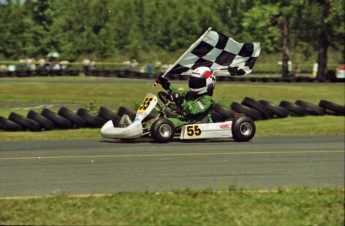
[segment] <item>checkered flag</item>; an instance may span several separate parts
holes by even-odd
[[[251,73],[253,67],[254,67],[256,60],[260,53],[260,43],[239,43],[231,38],[228,37],[219,32],[213,31],[209,28],[175,63],[171,68],[166,71],[164,75],[172,75],[189,74],[196,68],[200,66],[206,66],[212,68],[216,74],[222,72],[227,74],[227,72],[232,76],[244,75]]]

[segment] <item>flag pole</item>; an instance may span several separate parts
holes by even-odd
[[[199,39],[189,47],[185,53],[181,55],[177,61],[167,70],[166,70],[162,76],[163,77],[165,77],[169,71],[177,65],[180,60],[184,57],[190,52],[191,52],[192,49],[201,42],[206,35],[212,30],[212,27],[209,27]],[[155,83],[154,85],[155,87],[157,83]]]

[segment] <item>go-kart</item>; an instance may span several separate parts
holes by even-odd
[[[177,112],[179,109],[171,99],[170,101],[166,92],[158,92],[158,97],[163,103],[162,107],[159,105],[157,96],[151,93],[146,95],[144,100],[137,110],[135,120],[124,127],[115,127],[111,120],[105,123],[101,129],[101,137],[125,140],[130,139],[135,139],[143,137],[151,137],[154,141],[162,143],[171,141],[173,139],[187,140],[206,139],[232,138],[236,141],[243,142],[249,141],[254,137],[256,130],[254,122],[252,119],[242,114],[235,115],[235,117],[222,122],[213,122],[210,112],[203,120],[194,121],[189,124],[176,128],[166,115],[167,107],[168,109]],[[158,111],[158,115],[154,118],[148,121],[146,118],[154,109]]]

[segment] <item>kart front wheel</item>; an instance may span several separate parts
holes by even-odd
[[[166,119],[162,118],[164,119],[159,119],[155,121],[152,125],[151,130],[151,137],[152,137],[154,141],[161,143],[169,142],[174,136],[175,134],[175,128],[173,124],[170,120]]]
[[[232,129],[233,139],[236,141],[241,142],[245,142],[251,140],[254,136],[256,131],[256,127],[254,122],[251,118],[244,116],[245,117],[241,117],[235,120],[232,125]]]

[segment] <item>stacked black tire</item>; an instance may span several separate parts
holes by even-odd
[[[289,101],[283,100],[278,104],[275,104],[269,101],[265,100],[255,100],[246,96],[241,103],[234,102],[230,105],[230,109],[238,113],[243,113],[254,120],[263,120],[275,118],[284,118],[289,116],[298,117],[306,116],[311,115],[315,116],[330,115],[336,115],[345,116],[345,106],[340,105],[326,100],[321,100],[318,105],[313,104],[302,100],[296,100],[294,103]]]
[[[275,104],[269,101],[265,100],[256,100],[249,97],[245,97],[241,103],[237,102],[234,102],[228,107],[218,104],[216,104],[212,113],[213,120],[216,122],[220,122],[224,120],[229,118],[233,118],[238,113],[244,114],[254,120],[254,121],[271,119],[278,118],[285,118],[289,116],[295,117],[299,117],[311,115],[315,116],[330,115],[334,115],[345,116],[345,106],[340,105],[332,102],[331,101],[321,100],[318,105],[313,104],[302,100],[297,100],[293,103],[285,100],[281,100],[279,104]]]
[[[137,113],[124,106],[120,106],[115,112],[105,107],[100,107],[96,113],[93,113],[84,108],[80,108],[75,112],[66,107],[62,107],[56,112],[46,108],[39,112],[33,111],[29,111],[26,116],[21,115],[15,112],[11,112],[8,118],[0,116],[0,131],[34,131],[34,132],[58,129],[98,128],[100,128],[109,120],[113,121],[114,126],[119,126],[120,119],[126,113],[133,121]],[[211,114],[214,122],[221,122],[230,118],[234,118],[236,114],[244,114],[255,121],[277,118],[285,118],[289,116],[298,117],[312,115],[316,116],[327,115],[345,115],[345,106],[334,103],[330,101],[322,100],[316,105],[302,100],[298,100],[293,103],[285,100],[281,101],[278,105],[266,100],[256,100],[247,96],[241,103],[234,102],[228,107],[216,103]],[[168,117],[178,117],[176,113],[168,111],[167,114]],[[146,119],[151,119],[155,116],[151,114]]]
[[[0,116],[0,130],[7,131],[31,131],[36,132],[41,131],[45,131],[57,129],[66,129],[89,128],[101,128],[107,120],[112,120],[115,126],[118,126],[121,118],[118,114],[112,111],[105,107],[100,107],[97,114],[92,113],[86,109],[80,108],[75,112],[71,110],[66,107],[62,107],[56,112],[55,112],[47,108],[45,108],[39,113],[35,111],[29,111],[26,116],[21,115],[15,112],[11,112],[8,118]],[[135,113],[126,108],[123,107],[122,114],[130,114],[134,120]]]

